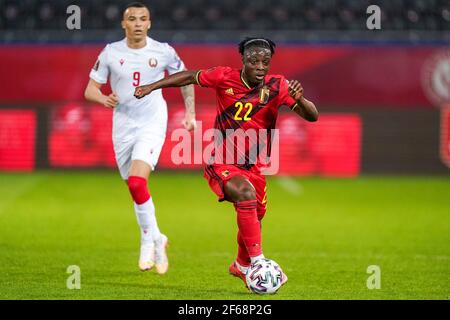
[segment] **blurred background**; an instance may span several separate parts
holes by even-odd
[[[265,36],[278,43],[270,71],[302,82],[307,97],[315,102],[320,112],[319,122],[309,123],[282,107],[277,125],[280,130],[280,173],[268,179],[268,212],[264,221],[264,253],[283,267],[291,282],[271,299],[448,299],[450,295],[450,182],[450,0],[216,0],[144,0],[152,11],[152,28],[148,36],[173,46],[190,70],[222,65],[241,68],[237,45],[245,36]],[[112,110],[86,102],[83,95],[91,70],[105,44],[125,38],[120,26],[123,8],[130,0],[90,0],[76,1],[0,0],[0,271],[0,299],[254,299],[253,295],[245,294],[243,284],[227,274],[227,267],[235,256],[236,220],[231,203],[219,204],[203,178],[200,165],[173,165],[171,133],[180,126],[185,111],[179,88],[163,90],[169,109],[168,136],[156,170],[148,183],[157,208],[158,225],[171,240],[169,275],[162,277],[137,271],[139,235],[130,197],[116,167],[111,140]],[[213,90],[196,87],[197,115],[204,131],[214,124],[216,102]],[[82,290],[68,290],[66,269],[74,264],[82,269]],[[81,30],[67,30],[68,6],[74,4],[81,8]],[[368,290],[368,266],[379,266],[382,271],[382,290]],[[381,10],[381,29],[367,29],[368,5],[378,5]]]
[[[223,1],[201,0],[155,0],[143,2],[151,8],[152,27],[149,36],[159,41],[170,42],[190,70],[225,65],[239,68],[241,64],[236,44],[246,36],[263,36],[273,39],[278,44],[270,72],[302,81],[307,97],[315,102],[321,114],[320,122],[310,124],[300,120],[286,109],[281,113],[278,123],[280,131],[280,175],[308,175],[352,177],[364,174],[448,174],[450,163],[450,51],[450,0],[385,0],[381,1],[325,0],[231,0]],[[76,1],[0,0],[0,171],[29,171],[52,168],[116,168],[111,141],[111,111],[85,102],[83,96],[89,73],[103,47],[124,37],[120,24],[123,9],[130,1],[116,0]],[[184,108],[179,90],[168,89],[163,92],[169,104],[169,129],[158,169],[201,169],[200,165],[174,165],[171,160],[171,132],[180,126]],[[196,88],[197,113],[204,130],[212,126],[215,115],[215,99],[213,90]],[[67,30],[67,7],[73,3],[81,8],[81,30]],[[381,7],[381,30],[367,30],[367,6],[373,4]]]

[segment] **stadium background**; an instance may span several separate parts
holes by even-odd
[[[244,36],[263,36],[272,38],[278,45],[271,67],[271,72],[302,81],[307,97],[316,103],[321,115],[317,123],[306,123],[284,109],[277,124],[280,131],[280,176],[342,177],[344,182],[337,180],[305,180],[303,188],[318,186],[318,190],[333,193],[333,188],[349,188],[348,201],[352,202],[352,189],[358,195],[358,182],[392,175],[385,185],[374,183],[375,194],[382,198],[382,189],[389,185],[407,192],[416,185],[415,197],[421,197],[425,188],[436,188],[436,192],[425,190],[424,204],[439,203],[434,223],[440,227],[434,240],[447,248],[433,253],[442,258],[443,272],[448,275],[448,202],[445,197],[449,190],[448,178],[450,163],[450,10],[448,0],[378,1],[325,0],[321,1],[305,0],[212,1],[208,0],[147,0],[152,12],[152,28],[148,36],[172,44],[190,70],[219,65],[240,66],[237,44]],[[88,80],[88,74],[105,44],[124,38],[119,23],[123,6],[131,1],[76,1],[0,0],[0,168],[5,196],[0,212],[8,207],[8,190],[15,180],[31,181],[42,174],[56,172],[55,189],[70,183],[81,188],[76,173],[89,181],[92,169],[110,169],[113,179],[106,178],[107,183],[118,180],[111,142],[111,111],[84,101],[83,92]],[[184,108],[179,90],[165,89],[164,95],[169,105],[168,139],[162,153],[155,185],[163,184],[160,179],[167,179],[167,191],[193,177],[188,174],[184,180],[164,171],[174,171],[184,178],[185,170],[200,170],[200,165],[174,165],[170,158],[171,146],[170,133],[179,127]],[[215,95],[208,89],[196,88],[197,115],[205,130],[211,126],[215,113]],[[81,30],[67,30],[66,25],[66,9],[71,3],[81,7]],[[367,7],[372,4],[380,5],[382,11],[381,30],[366,29]],[[394,180],[399,176],[425,176],[423,180]],[[433,181],[432,176],[442,183],[438,185],[422,185],[422,181]],[[49,195],[45,193],[36,198],[38,208]],[[119,184],[117,193],[126,198],[125,189]],[[301,180],[298,184],[290,185],[297,194]],[[66,182],[57,172],[69,175]],[[73,169],[89,169],[87,174]],[[448,296],[448,290],[438,297]],[[17,292],[9,296],[22,297]],[[6,235],[3,244],[9,243]],[[103,178],[101,171],[97,182]],[[354,181],[353,187],[346,183]]]
[[[301,79],[308,96],[320,106],[321,121],[313,126],[294,119],[294,115],[284,112],[278,123],[281,133],[281,174],[301,175],[357,176],[361,173],[390,173],[447,174],[449,162],[448,118],[444,110],[449,100],[449,10],[447,1],[377,1],[383,7],[382,30],[366,30],[366,9],[371,1],[248,1],[240,11],[237,1],[191,1],[152,1],[152,36],[159,40],[171,42],[190,69],[206,68],[217,65],[241,66],[235,44],[245,35],[266,35],[278,42],[278,49],[270,72],[283,74],[289,79]],[[110,111],[85,103],[83,95],[89,72],[105,43],[123,38],[119,22],[122,8],[126,1],[80,1],[82,29],[73,31],[65,29],[69,1],[1,1],[3,9],[0,24],[2,30],[0,54],[1,81],[0,169],[5,170],[32,170],[36,168],[115,167],[109,134],[111,129]],[[172,169],[170,134],[179,124],[183,106],[178,89],[164,91],[170,107],[168,140],[159,165],[163,169]],[[211,90],[196,88],[199,119],[205,122],[203,128],[210,128],[214,115],[214,94]],[[201,166],[180,166],[187,169]],[[343,9],[336,13],[337,6]]]

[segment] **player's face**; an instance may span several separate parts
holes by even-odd
[[[246,78],[250,83],[252,85],[256,85],[262,82],[267,74],[269,70],[272,55],[270,50],[266,48],[258,47],[251,47],[246,49],[243,56],[244,72]]]
[[[140,40],[144,39],[147,35],[147,33],[150,28],[151,24],[150,17],[150,13],[148,9],[144,8],[136,8],[132,7],[127,9],[124,13],[122,24],[122,27],[125,31],[126,37],[133,40]]]

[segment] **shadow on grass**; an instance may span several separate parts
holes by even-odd
[[[234,291],[236,290],[225,291],[222,289],[200,289],[186,286],[165,284],[154,284],[156,283],[148,284],[141,283],[99,282],[90,282],[89,287],[95,287],[98,291],[102,286],[109,287],[118,287],[122,289],[130,289],[130,291],[137,290],[148,290],[148,293],[155,294],[157,295],[161,293],[160,291],[167,291],[167,296],[176,296],[180,299],[189,299],[185,295],[193,296],[193,299],[197,296],[206,296],[204,295],[218,296],[222,297],[231,295],[235,296],[239,296],[243,298],[247,298],[251,296],[251,293],[242,288],[242,291]],[[159,290],[159,293],[151,292],[151,290]],[[143,292],[137,292],[135,294],[140,294]],[[108,291],[108,288],[105,288],[105,291]],[[130,292],[130,295],[133,295],[133,293]]]

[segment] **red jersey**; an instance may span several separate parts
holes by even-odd
[[[197,83],[203,87],[210,87],[216,89],[217,105],[217,114],[214,127],[225,137],[230,136],[230,132],[241,129],[245,132],[254,131],[259,133],[255,140],[254,135],[249,134],[245,146],[236,144],[235,139],[224,139],[222,147],[225,155],[226,145],[231,143],[234,151],[237,155],[235,164],[248,169],[260,161],[255,162],[254,155],[261,157],[261,152],[266,153],[262,156],[270,157],[272,131],[275,127],[279,109],[282,106],[293,107],[296,102],[288,93],[288,82],[283,75],[267,75],[262,83],[252,88],[244,80],[241,70],[221,66],[205,70],[200,70],[196,76]],[[260,139],[261,131],[265,134],[267,139]]]

